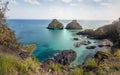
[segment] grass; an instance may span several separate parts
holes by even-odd
[[[114,52],[114,56],[119,57],[120,57],[120,49],[118,49]]]
[[[50,68],[54,71],[59,72],[57,71],[61,70],[62,66],[59,64],[54,64],[54,63],[50,65]]]
[[[90,67],[91,68],[96,68],[97,66],[97,62],[93,59],[89,59],[86,63],[86,65]]]
[[[83,73],[84,73],[82,68],[76,68],[68,75],[83,75]]]
[[[36,47],[36,45],[34,44],[30,44],[32,45],[24,45],[21,47],[23,50],[27,50],[28,52],[32,53],[33,51]]]
[[[34,73],[38,72],[39,68],[40,67],[38,62],[34,60],[31,59],[33,58],[28,58],[24,60],[17,60],[14,56],[10,55],[5,56],[7,55],[0,55],[0,75],[14,75],[18,73],[22,75],[23,74],[29,74],[29,75],[33,74],[34,75]]]

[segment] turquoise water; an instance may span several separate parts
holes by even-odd
[[[98,48],[97,48],[93,50],[87,50],[85,47],[87,46],[82,46],[78,48],[76,48],[74,47],[74,43],[78,41],[76,41],[72,40],[74,37],[78,37],[80,39],[79,41],[83,41],[87,39],[81,38],[78,36],[74,36],[73,34],[80,31],[81,30],[65,30],[67,29],[59,30],[52,30],[46,29],[46,28],[51,21],[52,20],[8,20],[7,22],[9,27],[14,31],[15,31],[15,33],[16,37],[21,44],[36,44],[37,46],[36,50],[33,53],[33,55],[39,59],[41,61],[43,61],[51,57],[56,53],[62,50],[67,50],[72,49],[77,52],[77,57],[75,61],[74,60],[73,64],[80,64],[88,57],[92,55],[98,50],[100,49]],[[84,29],[89,29],[87,28],[94,29],[95,29],[101,26],[109,23],[111,21],[89,21],[85,20],[87,21],[80,21],[78,22],[82,25]],[[72,21],[69,20],[59,20],[65,25]],[[93,43],[90,45],[94,45],[94,42],[97,41],[99,44],[99,40],[90,40]]]

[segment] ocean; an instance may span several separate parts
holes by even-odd
[[[33,53],[33,55],[41,61],[41,62],[47,59],[52,57],[52,56],[60,51],[65,50],[70,50],[70,49],[74,50],[77,54],[77,56],[75,60],[72,64],[73,65],[78,65],[83,63],[86,59],[87,58],[95,54],[96,51],[101,50],[100,48],[97,48],[93,50],[90,50],[86,49],[86,46],[81,46],[78,48],[74,47],[74,43],[79,42],[72,39],[75,37],[79,37],[80,40],[79,41],[89,40],[93,43],[89,45],[97,45],[93,42],[97,42],[98,45],[101,42],[98,40],[92,40],[84,38],[80,38],[79,36],[74,36],[74,34],[82,30],[65,30],[67,29],[59,30],[50,30],[46,28],[48,25],[52,20],[28,20],[10,19],[6,21],[8,22],[7,23],[8,27],[12,29],[15,33],[15,35],[17,39],[20,43],[20,44],[24,45],[29,44],[36,44],[37,48],[36,49]],[[112,21],[102,20],[80,20],[78,21],[84,29],[97,29],[99,27],[110,23]],[[72,21],[70,20],[60,20],[64,25],[65,26]]]

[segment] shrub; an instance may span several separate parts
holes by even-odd
[[[16,73],[25,74],[23,73],[30,74],[38,72],[40,66],[39,65],[37,61],[33,60],[32,59],[31,57],[24,60],[17,60],[14,56],[10,55],[0,55],[0,75],[15,75]]]
[[[119,49],[114,52],[114,56],[119,57],[120,57],[120,50]]]
[[[89,59],[88,61],[87,59],[86,65],[90,67],[90,68],[94,68],[97,67],[97,62],[93,59]]]
[[[30,44],[32,45],[24,45],[21,47],[23,50],[27,50],[28,52],[32,53],[32,52],[36,47],[36,45],[34,44]]]
[[[59,71],[60,70],[62,66],[59,64],[51,64],[50,67],[53,71]]]
[[[83,69],[81,68],[76,68],[68,75],[83,75]]]
[[[11,55],[7,56],[4,56],[0,55],[0,75],[13,75],[17,72],[16,68],[17,64],[17,60],[12,56]]]

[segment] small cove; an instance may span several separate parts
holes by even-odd
[[[74,43],[82,41],[88,40],[92,43],[89,45],[95,45],[100,43],[100,41],[98,40],[92,40],[73,35],[74,34],[80,31],[81,30],[65,30],[67,29],[59,30],[52,30],[46,29],[46,28],[51,21],[52,20],[8,20],[7,22],[9,27],[14,31],[15,31],[15,34],[18,40],[21,44],[36,44],[37,46],[36,50],[33,53],[34,56],[40,60],[38,61],[43,61],[51,57],[56,53],[63,50],[67,50],[71,49],[75,51],[77,53],[77,57],[75,61],[72,64],[78,65],[76,64],[82,64],[86,58],[93,55],[96,51],[101,50],[100,48],[97,48],[93,50],[88,50],[85,45],[83,45],[78,48],[74,47]],[[109,23],[111,21],[89,21],[85,20],[87,21],[79,21],[79,22],[83,27],[85,29],[89,29],[87,28],[94,29],[95,29],[101,26]],[[61,22],[65,25],[72,21],[68,20],[61,20]],[[72,39],[76,37],[80,39],[77,41],[76,41]],[[94,43],[95,42],[97,43]]]

